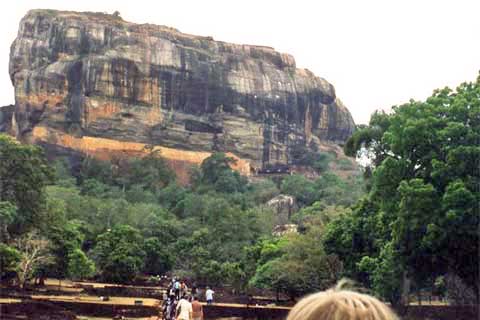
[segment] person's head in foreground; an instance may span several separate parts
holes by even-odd
[[[389,307],[377,299],[371,296],[347,290],[330,289],[326,291],[316,293],[308,296],[299,301],[292,309],[289,313],[287,320],[397,320],[399,319]]]

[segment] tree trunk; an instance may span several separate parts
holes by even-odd
[[[401,301],[402,305],[407,306],[408,306],[409,302],[409,297],[411,280],[408,277],[407,270],[403,271],[402,280],[402,286]]]
[[[429,297],[429,302],[430,306],[432,304],[433,288],[433,283],[431,287],[430,288],[429,295],[428,299]]]
[[[21,291],[25,290],[26,286],[26,284],[27,280],[25,279],[20,278],[22,277],[18,277],[18,281],[20,290],[23,290]]]
[[[0,230],[0,241],[6,243],[8,243],[10,239],[9,232],[8,234],[7,224],[3,222]]]

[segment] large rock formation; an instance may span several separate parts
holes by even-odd
[[[41,142],[105,157],[115,153],[140,155],[155,149],[160,150],[179,172],[193,163],[199,163],[213,151],[231,152],[239,159],[238,168],[246,174],[255,169],[278,164],[295,165],[295,155],[327,142],[341,143],[353,132],[354,124],[351,115],[336,96],[333,85],[305,69],[297,69],[292,55],[278,53],[273,48],[249,45],[241,45],[215,41],[210,37],[187,35],[169,27],[127,22],[116,16],[98,13],[83,13],[46,10],[31,10],[21,21],[17,38],[11,46],[9,71],[15,90],[15,109],[12,128],[20,140]]]

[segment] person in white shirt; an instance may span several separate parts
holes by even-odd
[[[205,292],[207,304],[212,304],[213,302],[213,295],[215,292],[211,289],[208,287],[207,287]]]
[[[186,295],[184,295],[180,300],[177,305],[176,308],[176,315],[175,319],[178,320],[192,320],[192,312],[193,312],[191,303],[188,301]]]

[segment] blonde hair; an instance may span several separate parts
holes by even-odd
[[[375,298],[369,295],[347,290],[330,289],[326,291],[310,295],[304,298],[297,303],[288,314],[287,320],[397,320],[399,319],[391,309],[382,302]]]

